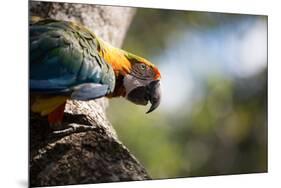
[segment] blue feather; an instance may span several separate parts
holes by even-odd
[[[73,99],[80,100],[89,100],[98,98],[103,96],[107,94],[108,88],[108,86],[106,85],[97,84],[89,83],[85,83],[87,84],[83,84],[73,87],[75,88],[71,88],[75,91],[71,94],[71,98]]]
[[[59,94],[70,94],[74,99],[83,100],[87,100],[97,98],[105,95],[113,91],[115,86],[115,77],[113,69],[99,55],[97,47],[97,40],[94,35],[93,35],[85,29],[83,31],[73,27],[69,22],[50,20],[46,20],[31,24],[30,29],[30,88],[31,92],[35,92]]]

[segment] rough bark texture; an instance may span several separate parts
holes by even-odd
[[[145,169],[138,161],[118,139],[115,130],[107,119],[105,112],[108,102],[106,98],[100,99],[86,102],[76,101],[68,101],[65,110],[65,122],[74,124],[75,125],[80,124],[92,129],[85,131],[78,131],[69,135],[54,136],[47,123],[47,119],[36,114],[30,113],[30,186],[37,186],[65,185],[74,184],[125,181],[150,179]],[[131,8],[103,6],[81,4],[30,2],[30,15],[34,15],[46,18],[47,17],[64,20],[70,20],[78,22],[86,26],[93,31],[100,37],[116,46],[121,46],[123,40],[130,22],[134,14],[135,10]]]

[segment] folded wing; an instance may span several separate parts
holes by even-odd
[[[30,91],[34,92],[61,95],[70,95],[73,99],[86,100],[97,98],[108,94],[112,92],[115,86],[115,77],[111,66],[106,63],[103,58],[100,57],[98,51],[99,45],[95,35],[86,29],[70,22],[51,20],[43,20],[30,24],[30,31]]]

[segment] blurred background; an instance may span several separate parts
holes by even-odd
[[[137,13],[132,22],[124,43],[123,48],[148,59],[158,66],[162,74],[162,102],[157,110],[150,114],[145,114],[149,107],[134,105],[124,99],[119,98],[110,100],[110,106],[108,110],[108,116],[118,134],[120,139],[140,161],[146,168],[153,178],[169,178],[262,172],[267,172],[267,16],[261,16],[200,12],[150,9],[138,9]]]

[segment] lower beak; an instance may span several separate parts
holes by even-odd
[[[146,90],[147,92],[146,96],[149,101],[150,101],[151,105],[150,109],[145,113],[149,113],[153,111],[159,106],[161,99],[161,97],[160,82],[161,81],[158,80],[150,82],[148,86],[147,85],[147,90]]]

